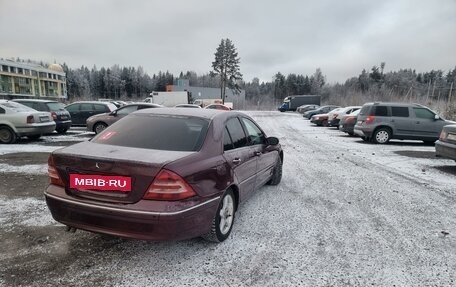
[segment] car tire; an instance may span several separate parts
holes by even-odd
[[[283,167],[282,160],[279,158],[273,170],[273,173],[271,179],[266,183],[269,185],[277,185],[281,182],[282,174],[282,169]]]
[[[234,223],[236,204],[234,195],[232,190],[228,189],[223,195],[220,202],[215,216],[212,222],[211,231],[208,233],[202,236],[205,240],[218,243],[223,241],[227,239],[231,232]]]
[[[36,140],[40,138],[41,136],[41,134],[37,134],[39,135],[30,135],[26,137],[29,138],[31,140]]]
[[[107,128],[107,124],[103,122],[99,122],[95,124],[93,128],[93,131],[97,134],[101,132],[105,129]]]
[[[328,127],[328,121],[327,120],[323,120],[321,124],[321,126]]]
[[[369,138],[364,136],[362,136],[361,139],[366,142],[370,141],[369,140]]]
[[[7,126],[0,126],[0,143],[7,144],[11,144],[17,141],[17,136],[13,130]]]
[[[354,133],[352,132],[347,132],[348,135],[352,137],[354,136]]]
[[[372,141],[377,144],[384,144],[388,143],[391,138],[391,130],[388,128],[379,128],[373,133],[372,137]]]
[[[58,134],[65,134],[66,133],[68,129],[66,128],[61,128],[56,130]]]

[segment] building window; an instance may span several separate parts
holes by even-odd
[[[21,68],[17,68],[17,73],[19,74],[23,74],[23,69]]]
[[[16,73],[16,68],[14,67],[9,67],[10,69],[10,73]]]
[[[2,65],[2,71],[4,72],[8,72],[8,66],[4,65]]]

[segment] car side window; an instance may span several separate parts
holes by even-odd
[[[105,105],[98,104],[94,104],[94,110],[98,112],[105,112],[109,111],[106,107]]]
[[[247,139],[241,124],[238,118],[232,118],[227,121],[226,126],[231,137],[234,147],[234,148],[238,148],[243,147],[247,145]]]
[[[407,107],[391,107],[392,112],[392,116],[395,117],[409,117],[409,108]]]
[[[0,108],[0,114],[5,114],[6,112],[4,111],[6,110],[1,107]]]
[[[75,112],[79,110],[80,105],[79,104],[75,104],[73,105],[67,106],[65,109],[70,112]]]
[[[261,144],[265,143],[265,137],[261,130],[257,127],[255,123],[254,123],[250,120],[246,118],[242,118],[242,122],[244,123],[249,141],[251,145]]]
[[[376,106],[375,109],[374,115],[377,116],[386,116],[384,117],[388,116],[388,110],[386,106]]]
[[[435,114],[429,110],[424,108],[413,108],[414,111],[417,118],[428,119],[433,119],[435,118]]]
[[[93,109],[92,104],[84,103],[86,104],[81,104],[80,109],[80,110],[85,111],[92,111]]]
[[[224,151],[228,151],[229,150],[234,149],[234,146],[232,142],[231,137],[228,131],[227,127],[225,127],[224,132],[223,139]]]

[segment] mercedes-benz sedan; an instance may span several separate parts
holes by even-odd
[[[76,144],[53,152],[48,159],[50,182],[45,194],[46,201],[54,219],[70,227],[109,235],[148,240],[183,239],[201,236],[211,241],[220,242],[228,238],[234,222],[235,212],[241,202],[247,199],[264,184],[277,185],[281,180],[282,172],[283,152],[277,138],[267,136],[254,120],[241,112],[226,112],[208,109],[162,108],[140,110],[125,117],[103,131],[90,141]]]

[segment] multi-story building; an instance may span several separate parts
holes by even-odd
[[[10,60],[6,60],[0,59],[0,98],[36,98],[59,99],[66,99],[67,97],[66,76],[61,66],[57,64],[52,64],[46,68],[38,64],[21,62]]]

